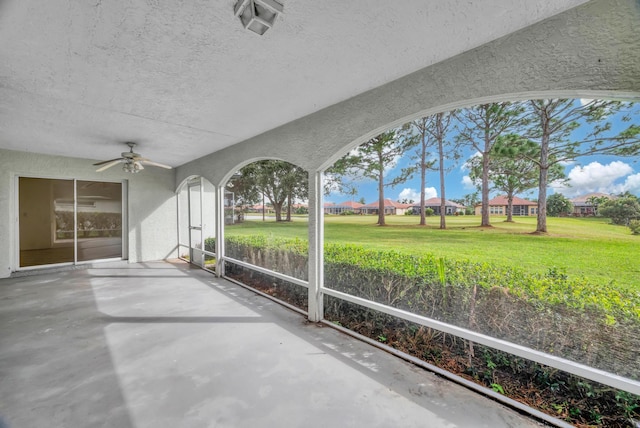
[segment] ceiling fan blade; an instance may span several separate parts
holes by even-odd
[[[140,162],[144,163],[148,165],[155,166],[167,169],[172,169],[172,167],[167,165],[151,161],[147,159],[142,158],[137,160]]]
[[[110,162],[96,170],[96,172],[101,172],[105,170],[122,162],[123,160],[120,158],[118,159],[106,162]]]
[[[126,144],[130,147],[130,152],[122,152],[122,157],[95,163],[94,166],[99,166],[101,167],[95,171],[100,172],[119,164],[124,163],[123,171],[131,173],[136,173],[146,168],[145,165],[149,165],[168,169],[172,169],[172,167],[167,165],[155,162],[141,156],[140,154],[133,152],[133,148],[137,144],[130,142]]]
[[[108,160],[92,164],[95,166],[97,166],[105,164],[116,161],[119,161],[123,159],[121,158],[117,158],[109,160]]]

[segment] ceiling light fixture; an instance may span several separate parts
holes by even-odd
[[[259,35],[263,35],[268,29],[272,27],[278,15],[283,13],[283,5],[274,0],[238,0],[234,8],[235,17],[239,17],[245,29],[247,29]]]
[[[126,162],[123,166],[123,171],[130,173],[135,173],[133,174],[140,172],[143,168],[141,164],[137,162]]]

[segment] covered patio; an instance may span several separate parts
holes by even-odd
[[[304,317],[246,289],[180,261],[129,264],[120,262],[6,279],[0,281],[0,397],[0,415],[13,427],[108,427],[131,428],[156,427],[391,427],[534,427],[540,424],[487,398],[321,324],[308,323]]]
[[[327,295],[395,315],[400,312],[331,289],[324,279],[324,172],[339,158],[377,134],[417,118],[476,104],[549,97],[636,100],[640,91],[640,7],[637,0],[512,0],[432,2],[417,0],[391,6],[387,0],[342,2],[266,0],[177,3],[7,0],[0,2],[0,407],[0,414],[12,427],[281,426],[529,426],[533,422],[496,403],[325,326],[323,303]],[[306,318],[225,280],[225,262],[264,272],[225,253],[225,184],[241,167],[266,159],[287,161],[308,173],[308,275],[303,279],[266,271],[302,287],[308,296]],[[493,338],[402,312],[405,319],[633,393],[640,394],[640,383]],[[266,33],[256,35],[242,17],[257,7],[283,7]],[[215,275],[200,269],[215,263]]]

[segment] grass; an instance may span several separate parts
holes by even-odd
[[[514,223],[505,223],[505,217],[492,216],[492,228],[479,228],[479,216],[447,217],[447,230],[439,230],[439,217],[428,217],[426,226],[418,226],[419,217],[413,216],[387,216],[387,227],[376,226],[376,216],[325,216],[325,242],[358,244],[371,249],[393,249],[403,253],[419,255],[430,254],[442,257],[511,266],[516,265],[535,272],[546,272],[550,269],[555,269],[570,276],[585,276],[595,284],[614,283],[619,289],[627,291],[640,291],[640,264],[637,259],[640,252],[640,236],[633,236],[628,228],[609,224],[608,218],[548,218],[548,235],[533,235],[536,219],[532,217],[516,217]],[[308,233],[306,218],[295,218],[291,223],[276,223],[272,221],[249,221],[236,225],[226,227],[225,232],[228,236],[264,234],[287,238],[307,239]]]

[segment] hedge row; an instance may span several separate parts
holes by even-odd
[[[486,289],[500,288],[515,296],[534,302],[539,305],[559,305],[582,310],[594,310],[601,313],[605,324],[610,325],[621,319],[640,322],[640,292],[624,293],[615,287],[614,283],[604,284],[594,284],[584,277],[569,277],[552,268],[545,274],[532,273],[517,267],[507,267],[486,263],[438,258],[433,255],[417,256],[410,255],[391,250],[371,250],[357,245],[325,244],[324,255],[326,264],[342,265],[346,268],[357,266],[362,269],[383,274],[391,273],[405,278],[423,283],[439,283],[438,265],[443,262],[447,284],[467,286],[477,285]],[[300,239],[289,239],[260,235],[227,238],[227,253],[230,245],[247,247],[259,250],[270,250],[307,256],[307,242]]]

